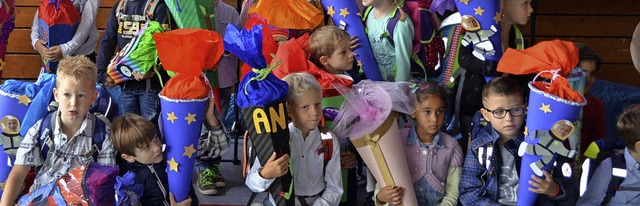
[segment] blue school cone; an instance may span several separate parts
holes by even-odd
[[[191,178],[193,174],[197,148],[202,124],[205,117],[205,112],[208,98],[202,99],[183,100],[171,99],[160,95],[162,125],[163,124],[162,128],[167,147],[165,151],[167,164],[167,171],[169,187],[169,191],[173,193],[176,201],[181,201],[187,199],[192,186],[191,182]]]
[[[0,134],[2,134],[0,141],[0,185],[4,185],[12,168],[13,161],[5,151],[4,143],[10,145],[12,144],[4,141],[13,141],[17,136],[19,141],[13,143],[19,145],[22,139],[19,135],[20,127],[21,123],[35,93],[33,92],[33,83],[27,82],[22,82],[14,80],[7,80],[0,88]],[[17,120],[17,127],[11,131],[9,130],[8,123],[10,121]],[[2,191],[3,191],[0,186],[0,199]]]
[[[71,40],[75,33],[81,18],[80,14],[70,0],[49,0],[47,1],[41,1],[38,10],[38,38],[47,42],[47,48],[49,48],[63,44]],[[43,60],[46,68],[50,73],[56,73],[58,64],[60,62],[50,62]]]
[[[529,98],[528,107],[529,107],[526,121],[525,136],[525,143],[534,145],[541,139],[534,137],[535,131],[551,130],[553,124],[560,120],[567,120],[571,122],[575,121],[581,109],[586,103],[583,97],[583,102],[573,102],[545,92],[535,87],[532,82],[528,84],[531,90]],[[522,157],[518,190],[518,195],[517,206],[531,206],[535,204],[538,196],[539,195],[528,190],[528,188],[536,188],[527,182],[531,179],[531,175],[535,174],[530,165],[535,162],[541,159],[541,156],[533,155],[525,153]],[[555,154],[552,160],[541,169],[544,171],[550,171],[554,166],[553,164],[558,154]],[[544,179],[544,176],[538,176],[540,177]]]
[[[475,18],[479,24],[480,30],[472,32],[467,29],[467,35],[472,34],[484,37],[488,37],[493,47],[491,50],[487,50],[482,54],[488,59],[497,62],[501,58],[503,53],[501,44],[500,25],[501,17],[499,0],[456,0],[455,2],[461,16],[463,25],[465,22],[465,16],[469,16]],[[474,44],[473,48],[476,48],[476,44]],[[496,30],[492,29],[492,25]],[[484,39],[480,38],[481,42]]]
[[[355,1],[335,0],[322,0],[321,2],[325,10],[336,26],[344,30],[352,36],[356,36],[359,40],[360,46],[353,51],[358,55],[354,56],[354,57],[357,62],[359,67],[363,71],[367,78],[376,81],[381,81],[382,77],[368,39],[361,17],[359,9]]]

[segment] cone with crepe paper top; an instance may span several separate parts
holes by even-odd
[[[497,62],[499,61],[503,53],[501,44],[500,25],[501,17],[499,0],[485,0],[481,1],[477,0],[455,0],[456,5],[462,18],[462,25],[467,31],[464,38],[471,40],[469,43],[473,44],[474,52],[474,56],[481,60],[488,59]],[[487,37],[490,42],[487,42]]]
[[[2,78],[2,74],[5,64],[5,58],[6,48],[8,41],[9,35],[15,26],[15,16],[13,15],[14,9],[14,0],[5,0],[0,2],[0,17],[0,78]]]
[[[408,82],[373,82],[369,80],[363,80],[350,89],[338,86],[336,89],[345,97],[345,102],[340,109],[340,113],[334,123],[334,131],[338,137],[348,137],[356,148],[377,181],[383,186],[396,185],[404,188],[404,194],[401,205],[410,206],[418,205],[413,187],[413,182],[410,175],[406,157],[403,152],[404,144],[402,140],[397,122],[399,113],[410,114],[415,111],[415,98],[410,91]]]
[[[549,171],[555,168],[554,164],[559,154],[573,159],[573,155],[561,154],[567,148],[549,147],[551,154],[550,161],[545,161],[545,156],[537,155],[537,150],[534,154],[528,148],[525,152],[522,145],[535,145],[540,141],[544,141],[543,136],[548,134],[562,142],[568,135],[560,135],[551,130],[557,122],[575,122],[581,109],[586,103],[585,98],[578,92],[572,89],[564,76],[568,75],[578,63],[578,52],[572,42],[556,40],[541,42],[528,49],[520,50],[508,49],[498,65],[498,71],[513,74],[522,74],[539,73],[535,80],[529,83],[530,92],[525,131],[525,140],[522,144],[519,152],[522,157],[517,206],[534,205],[538,197],[537,193],[530,192],[527,188],[536,188],[528,183],[535,171]],[[561,163],[556,166],[561,167],[565,177],[571,176],[570,166],[568,172]],[[539,76],[550,80],[550,82],[536,81]],[[544,165],[538,168],[534,165]],[[542,178],[544,176],[536,175]]]
[[[200,130],[205,116],[205,112],[210,91],[206,78],[200,73],[204,70],[213,67],[221,57],[224,51],[220,36],[216,32],[200,29],[180,29],[156,34],[153,37],[156,43],[159,57],[165,69],[177,73],[166,84],[160,93],[161,113],[161,129],[164,135],[167,147],[165,151],[167,163],[167,170],[169,185],[169,191],[175,195],[175,199],[179,202],[187,199],[192,186],[191,179],[193,173]]]
[[[340,28],[343,29],[352,36],[356,36],[359,40],[360,46],[353,51],[358,55],[354,57],[358,64],[359,68],[353,68],[356,69],[360,69],[363,71],[367,78],[376,81],[381,81],[382,77],[375,58],[366,33],[365,30],[358,7],[355,1],[333,0],[322,0],[322,5],[324,5],[325,10],[330,17],[335,25]]]
[[[155,71],[158,56],[154,40],[153,39],[153,34],[162,33],[164,30],[158,21],[150,21],[143,25],[143,26],[133,39],[112,59],[107,69],[107,73],[111,79],[118,83],[134,79],[133,70],[143,75],[145,75],[151,70]]]
[[[248,14],[257,14],[266,20],[268,24],[280,28],[290,29],[309,30],[313,29],[320,25],[324,19],[323,12],[306,0],[260,0],[252,5],[249,9]]]
[[[262,25],[262,50],[263,58],[265,58],[266,62],[272,62],[273,56],[277,53],[279,46],[275,41],[271,31],[268,26],[265,20],[259,16],[257,17],[250,17],[245,24],[244,28],[248,30],[252,29],[255,25]],[[247,64],[243,64],[241,70],[241,77],[240,75],[241,80],[253,69]]]
[[[247,73],[240,83],[239,90],[236,103],[241,110],[244,121],[244,126],[247,130],[247,135],[252,142],[254,151],[261,165],[265,165],[270,156],[275,152],[278,158],[286,154],[290,154],[288,125],[286,121],[287,117],[286,97],[288,92],[288,84],[271,73],[272,69],[278,65],[279,61],[268,66],[262,54],[262,25],[256,25],[250,30],[240,30],[230,23],[227,27],[224,39],[225,49],[234,54],[241,60],[253,68],[251,72]],[[293,192],[293,181],[290,171],[278,178],[269,186],[269,191],[278,206],[295,204],[295,196]]]
[[[32,82],[25,82],[14,80],[7,80],[0,87],[0,184],[4,184],[12,168],[16,153],[23,138],[20,134],[21,126],[23,126],[23,120],[28,109],[32,105],[32,101],[40,88]],[[0,186],[0,192],[2,192],[2,188]]]
[[[215,31],[215,8],[213,0],[165,0],[166,5],[179,28],[197,28]]]
[[[71,40],[74,35],[80,20],[80,14],[70,0],[42,0],[38,9],[38,38],[47,42],[46,46],[49,48],[63,44]],[[43,59],[46,69],[51,73],[56,74],[58,62],[49,62]]]

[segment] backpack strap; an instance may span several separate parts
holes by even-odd
[[[148,18],[148,22],[149,21],[154,18],[155,8],[156,8],[159,1],[160,0],[147,0],[147,3],[144,9],[145,13],[145,14]]]
[[[397,6],[392,12],[390,19],[388,20],[386,29],[388,34],[386,37],[389,42],[390,42],[391,46],[395,47],[394,41],[393,39],[393,35],[395,28],[395,27],[400,19],[400,15],[399,14],[400,10]],[[364,12],[362,19],[365,24],[365,29],[367,33],[369,29],[366,29],[366,21],[368,16],[371,12],[373,8],[372,6],[369,6],[364,9]]]
[[[116,18],[119,19],[124,12],[125,7],[126,9],[126,5],[128,2],[128,0],[120,0],[117,6],[116,13]]]
[[[97,162],[99,153],[102,148],[103,143],[106,137],[106,125],[109,121],[104,115],[100,114],[95,114],[94,125],[92,139],[92,149],[87,155],[90,153],[93,158],[94,162]]]
[[[332,156],[333,148],[333,140],[331,135],[328,130],[326,130],[323,126],[319,125],[318,127],[321,135],[321,142],[322,146],[321,151],[324,155],[324,165],[323,172],[326,168],[326,167]]]
[[[611,156],[612,170],[612,174],[611,179],[608,185],[606,194],[602,204],[605,205],[610,202],[613,197],[615,196],[616,192],[620,190],[620,184],[623,182],[627,175],[626,170],[626,165],[624,155],[620,154],[616,154]]]
[[[51,138],[53,135],[53,127],[52,127],[54,119],[52,118],[55,113],[56,112],[49,112],[41,122],[41,123],[38,134],[39,136],[35,139],[37,139],[37,143],[40,148],[41,154],[41,158],[44,160],[42,161],[46,160],[48,153],[50,149],[53,145],[53,138]]]

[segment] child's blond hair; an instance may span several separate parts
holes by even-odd
[[[316,92],[321,93],[322,91],[321,87],[319,83],[311,74],[304,72],[299,72],[297,73],[292,73],[284,77],[283,80],[289,85],[289,90],[287,96],[287,100],[289,104],[293,104],[295,97],[309,92]]]
[[[97,73],[96,64],[84,56],[69,56],[71,57],[66,57],[61,60],[58,65],[57,75],[56,82],[56,86],[59,86],[60,83],[66,81],[74,81],[75,83],[88,82],[95,84],[97,77]],[[95,87],[92,87],[92,90],[95,90]]]
[[[635,150],[635,145],[640,139],[640,104],[635,104],[626,108],[622,113],[617,120],[616,128],[617,132],[618,138],[623,141],[629,150],[639,152]]]
[[[114,120],[111,125],[111,131],[110,135],[116,150],[124,154],[135,156],[134,152],[136,148],[143,148],[150,144],[157,136],[157,130],[153,123],[152,123],[143,117],[135,114],[128,113]]]
[[[309,50],[311,54],[310,60],[318,65],[320,57],[325,56],[329,57],[336,49],[337,45],[344,44],[348,44],[350,41],[350,35],[345,31],[334,26],[325,26],[316,30],[311,34],[309,42]]]

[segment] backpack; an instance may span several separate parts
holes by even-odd
[[[412,42],[412,55],[410,59],[411,66],[410,71],[411,76],[418,79],[427,79],[428,76],[438,76],[442,70],[436,69],[436,65],[444,58],[444,44],[441,37],[436,35],[439,23],[436,14],[429,11],[431,3],[426,0],[405,0],[403,4],[395,8],[391,15],[386,28],[388,35],[386,37],[390,44],[395,47],[393,36],[395,28],[398,22],[405,19],[407,14],[414,24],[414,38]],[[363,22],[365,22],[373,7],[365,7],[362,17]]]
[[[133,38],[137,34],[139,30],[146,22],[150,21],[154,17],[155,9],[160,0],[147,0],[146,6],[144,7],[145,15],[130,15],[124,14],[125,9],[127,4],[129,0],[120,0],[117,6],[116,13],[116,18],[118,21],[118,33],[127,38]]]
[[[40,148],[41,152],[41,157],[46,160],[49,150],[54,146],[53,137],[53,124],[54,119],[52,118],[55,112],[50,112],[42,121],[39,130],[37,140],[37,144]],[[110,121],[103,116],[97,113],[94,123],[92,139],[92,147],[91,151],[85,154],[85,158],[89,156],[93,157],[94,162],[97,162],[97,157],[105,139],[106,131],[106,123]],[[39,170],[41,166],[37,168]]]
[[[458,62],[459,49],[463,38],[462,38],[466,31],[460,24],[461,17],[458,13],[454,13],[448,17],[443,20],[441,27],[438,32],[439,37],[443,39],[445,45],[444,54],[444,58],[440,65],[439,70],[443,71],[437,79],[438,83],[451,89],[455,87],[455,81],[461,74],[459,70],[460,66]]]
[[[603,138],[591,143],[585,153],[586,158],[582,165],[582,174],[580,178],[579,195],[582,196],[586,190],[588,183],[591,179],[593,174],[603,160],[610,158],[612,165],[611,179],[607,187],[606,195],[602,203],[603,205],[609,203],[612,198],[614,197],[616,192],[626,190],[636,191],[640,190],[640,187],[619,187],[626,177],[626,164],[623,150],[620,152],[615,152],[614,149],[624,149],[624,144],[619,140],[610,140]]]

